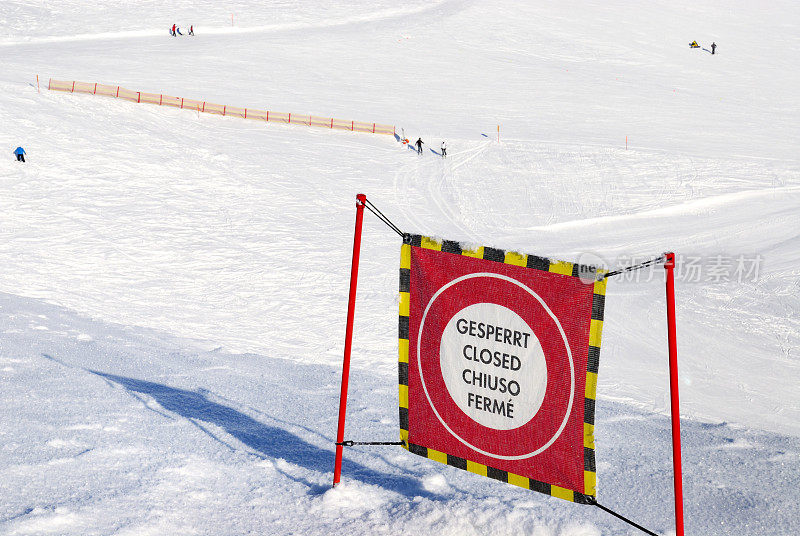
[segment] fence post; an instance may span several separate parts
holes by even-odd
[[[39,77],[37,73],[36,77],[37,81],[37,93],[40,93],[39,84]]]
[[[373,128],[372,133],[375,133],[376,124],[374,122],[373,124]]]
[[[141,92],[136,92],[138,93],[137,102],[138,103],[142,102],[141,101]]]
[[[291,124],[291,113],[289,113],[288,118],[288,123]]]
[[[48,90],[51,90],[51,83],[52,79],[50,78],[49,77],[48,84]]]
[[[333,117],[331,120],[331,127],[330,127],[332,130],[333,126]]]
[[[163,103],[163,94],[160,94],[160,100],[159,105],[161,106]]]
[[[247,108],[245,108],[245,112],[244,117],[246,120],[247,116]]]
[[[266,122],[269,122],[269,112],[267,109],[266,114]]]
[[[354,121],[351,121],[351,131],[355,130],[354,129]]]
[[[75,83],[75,82],[74,80],[72,86],[72,91],[70,91],[74,93]]]
[[[357,194],[357,206],[351,272],[349,297],[346,328],[340,397],[339,415],[336,445],[333,484],[334,488],[339,482],[341,471],[346,409],[350,362],[357,284],[364,205],[367,197],[363,194]]]
[[[223,116],[227,115],[226,114],[226,105],[224,105],[223,112]]]
[[[97,83],[95,83],[94,88],[93,94],[95,94],[96,96]]]
[[[676,536],[684,536],[684,530],[682,484],[681,455],[680,424],[679,396],[678,389],[678,367],[677,358],[674,277],[675,257],[673,252],[668,252],[666,256],[665,268],[667,277],[666,282],[669,358],[671,407],[672,440],[673,444],[673,470],[676,529]]]
[[[202,112],[204,112],[205,104],[205,100],[203,103]]]
[[[184,105],[184,98],[181,98],[181,104],[180,108],[183,109]]]
[[[118,98],[119,96],[119,91],[120,87],[118,86],[117,85],[116,97],[114,98]]]

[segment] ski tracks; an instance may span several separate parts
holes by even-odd
[[[396,204],[407,221],[417,230],[429,229],[433,231],[433,222],[445,218],[447,225],[437,224],[436,229],[456,229],[460,236],[477,240],[477,235],[471,227],[466,224],[465,217],[460,208],[462,204],[451,193],[460,176],[457,172],[485,152],[493,142],[485,141],[474,147],[452,153],[446,158],[438,158],[425,151],[414,163],[404,166],[395,173],[393,186]]]

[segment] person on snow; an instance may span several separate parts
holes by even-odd
[[[416,147],[417,145],[417,150],[418,154],[421,154],[422,152],[422,146],[424,142],[420,139],[422,138],[418,138],[418,139],[415,143]]]
[[[446,156],[446,145],[445,141],[442,141],[441,146],[441,154],[444,159]]]
[[[180,32],[180,28],[178,27],[177,26],[176,31],[177,35],[182,35],[180,36],[184,35]]]
[[[176,36],[176,24],[173,24],[172,28],[171,29],[171,34],[172,36]]]
[[[189,30],[188,35],[193,36],[194,36],[193,27],[193,25],[191,25]]]
[[[26,154],[25,150],[21,147],[17,147],[14,151],[15,156],[16,154],[17,161],[20,161],[24,163],[25,161],[24,155]]]
[[[711,52],[713,56],[715,53],[716,46],[715,42],[712,42],[711,48]]]

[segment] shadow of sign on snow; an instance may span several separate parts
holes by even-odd
[[[87,371],[121,386],[133,394],[149,395],[165,410],[190,420],[216,425],[258,453],[266,457],[279,458],[298,466],[318,472],[333,472],[334,451],[320,448],[281,428],[264,424],[237,410],[211,400],[203,393],[176,388],[161,384],[92,370]],[[352,478],[368,484],[378,485],[408,496],[424,496],[431,497],[435,495],[421,487],[417,479],[407,476],[382,473],[345,458],[343,462],[343,473],[346,478]],[[201,425],[197,424],[200,429],[215,440],[235,449]],[[303,482],[311,488],[312,493],[322,493],[330,488]],[[162,411],[152,410],[163,416]]]

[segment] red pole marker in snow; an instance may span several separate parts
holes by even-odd
[[[340,482],[343,448],[344,432],[349,374],[356,293],[363,215],[366,198],[365,194],[357,194],[357,205],[351,273],[344,353],[340,398],[339,415],[336,445],[333,487]]]
[[[676,335],[676,323],[674,285],[674,269],[675,263],[674,252],[666,253],[666,261],[664,266],[666,271],[666,287],[670,378],[671,412],[673,451],[674,489],[676,528],[676,536],[684,536],[682,484],[679,400]]]

